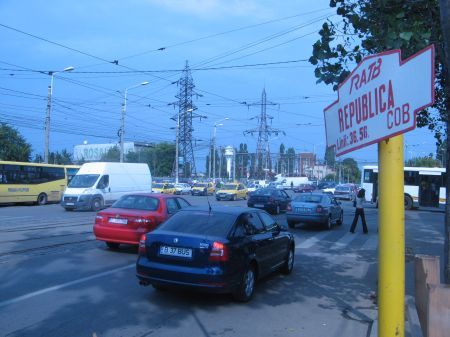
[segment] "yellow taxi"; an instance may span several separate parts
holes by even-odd
[[[176,190],[175,186],[173,184],[165,183],[154,183],[152,186],[152,192],[154,193],[171,194],[175,194]]]
[[[208,183],[204,182],[197,182],[199,183],[195,183],[192,187],[191,192],[192,195],[213,195],[215,191],[215,188],[213,183],[209,182]]]
[[[216,200],[231,200],[244,199],[244,201],[247,197],[248,191],[246,187],[242,184],[240,183],[228,183],[224,185],[216,192]]]

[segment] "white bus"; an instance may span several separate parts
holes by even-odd
[[[445,209],[446,193],[445,183],[446,181],[446,172],[445,168],[415,167],[404,167],[404,201],[405,209],[420,208],[436,208]],[[362,182],[361,185],[366,191],[366,200],[377,203],[378,197],[378,166],[363,166]]]

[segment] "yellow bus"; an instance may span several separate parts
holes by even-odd
[[[64,192],[69,180],[75,175],[78,170],[79,166],[75,165],[57,165],[36,163],[20,162],[0,161],[0,204],[7,203],[36,203],[40,205],[44,205],[48,202],[59,202]]]

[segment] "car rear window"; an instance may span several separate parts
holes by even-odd
[[[188,234],[200,234],[223,237],[226,237],[230,231],[236,219],[236,215],[221,213],[194,211],[179,211],[159,227],[159,229],[167,231],[173,231]]]
[[[301,195],[295,198],[295,201],[310,203],[318,203],[322,202],[323,196],[319,195],[312,195],[306,194],[308,195]]]
[[[159,205],[159,199],[152,197],[145,196],[141,195],[125,195],[115,202],[112,206],[114,208],[132,209],[145,210],[154,211],[158,209]]]
[[[255,190],[255,195],[266,196],[271,196],[274,192],[274,190],[268,189],[260,189],[256,191]]]

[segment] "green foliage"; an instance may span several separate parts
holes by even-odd
[[[25,141],[24,137],[20,134],[18,130],[10,126],[5,123],[0,123],[0,160],[9,161],[16,161],[29,162],[31,155],[31,145]]]
[[[111,148],[104,154],[103,154],[100,160],[100,161],[105,162],[119,162],[120,160],[120,150],[118,146],[115,146]]]
[[[357,163],[354,159],[350,158],[345,158],[342,162],[336,163],[336,169],[338,173],[337,176],[337,180],[340,180],[341,183],[347,182],[350,183],[360,183],[361,179],[361,172],[358,167]]]
[[[447,85],[443,66],[445,62],[438,0],[405,1],[397,0],[372,0],[364,1],[342,0],[330,0],[330,7],[334,7],[341,20],[326,21],[319,32],[320,38],[313,46],[312,55],[309,60],[311,64],[316,65],[315,74],[319,83],[331,84],[336,91],[339,84],[343,82],[350,72],[365,56],[393,49],[401,49],[403,58],[407,58],[430,44],[434,42],[436,51],[435,55],[436,91],[435,103],[433,107],[418,113],[417,124],[420,128],[425,126],[434,131],[437,141],[442,141],[442,137],[445,133],[444,124],[448,118],[445,106],[445,89]]]
[[[335,153],[335,147],[327,147],[325,151],[325,157],[324,157],[326,164],[330,167],[334,167],[336,158]]]
[[[411,159],[407,161],[405,161],[405,166],[412,167],[442,167],[441,165],[441,161],[433,158],[432,153],[428,156],[420,157],[416,157]]]
[[[142,148],[135,152],[128,152],[125,157],[125,162],[144,163],[148,164],[153,176],[160,177],[171,176],[173,171],[175,159],[175,144],[163,142],[148,148]],[[118,146],[115,146],[102,156],[101,161],[112,162],[120,162],[120,150]]]

